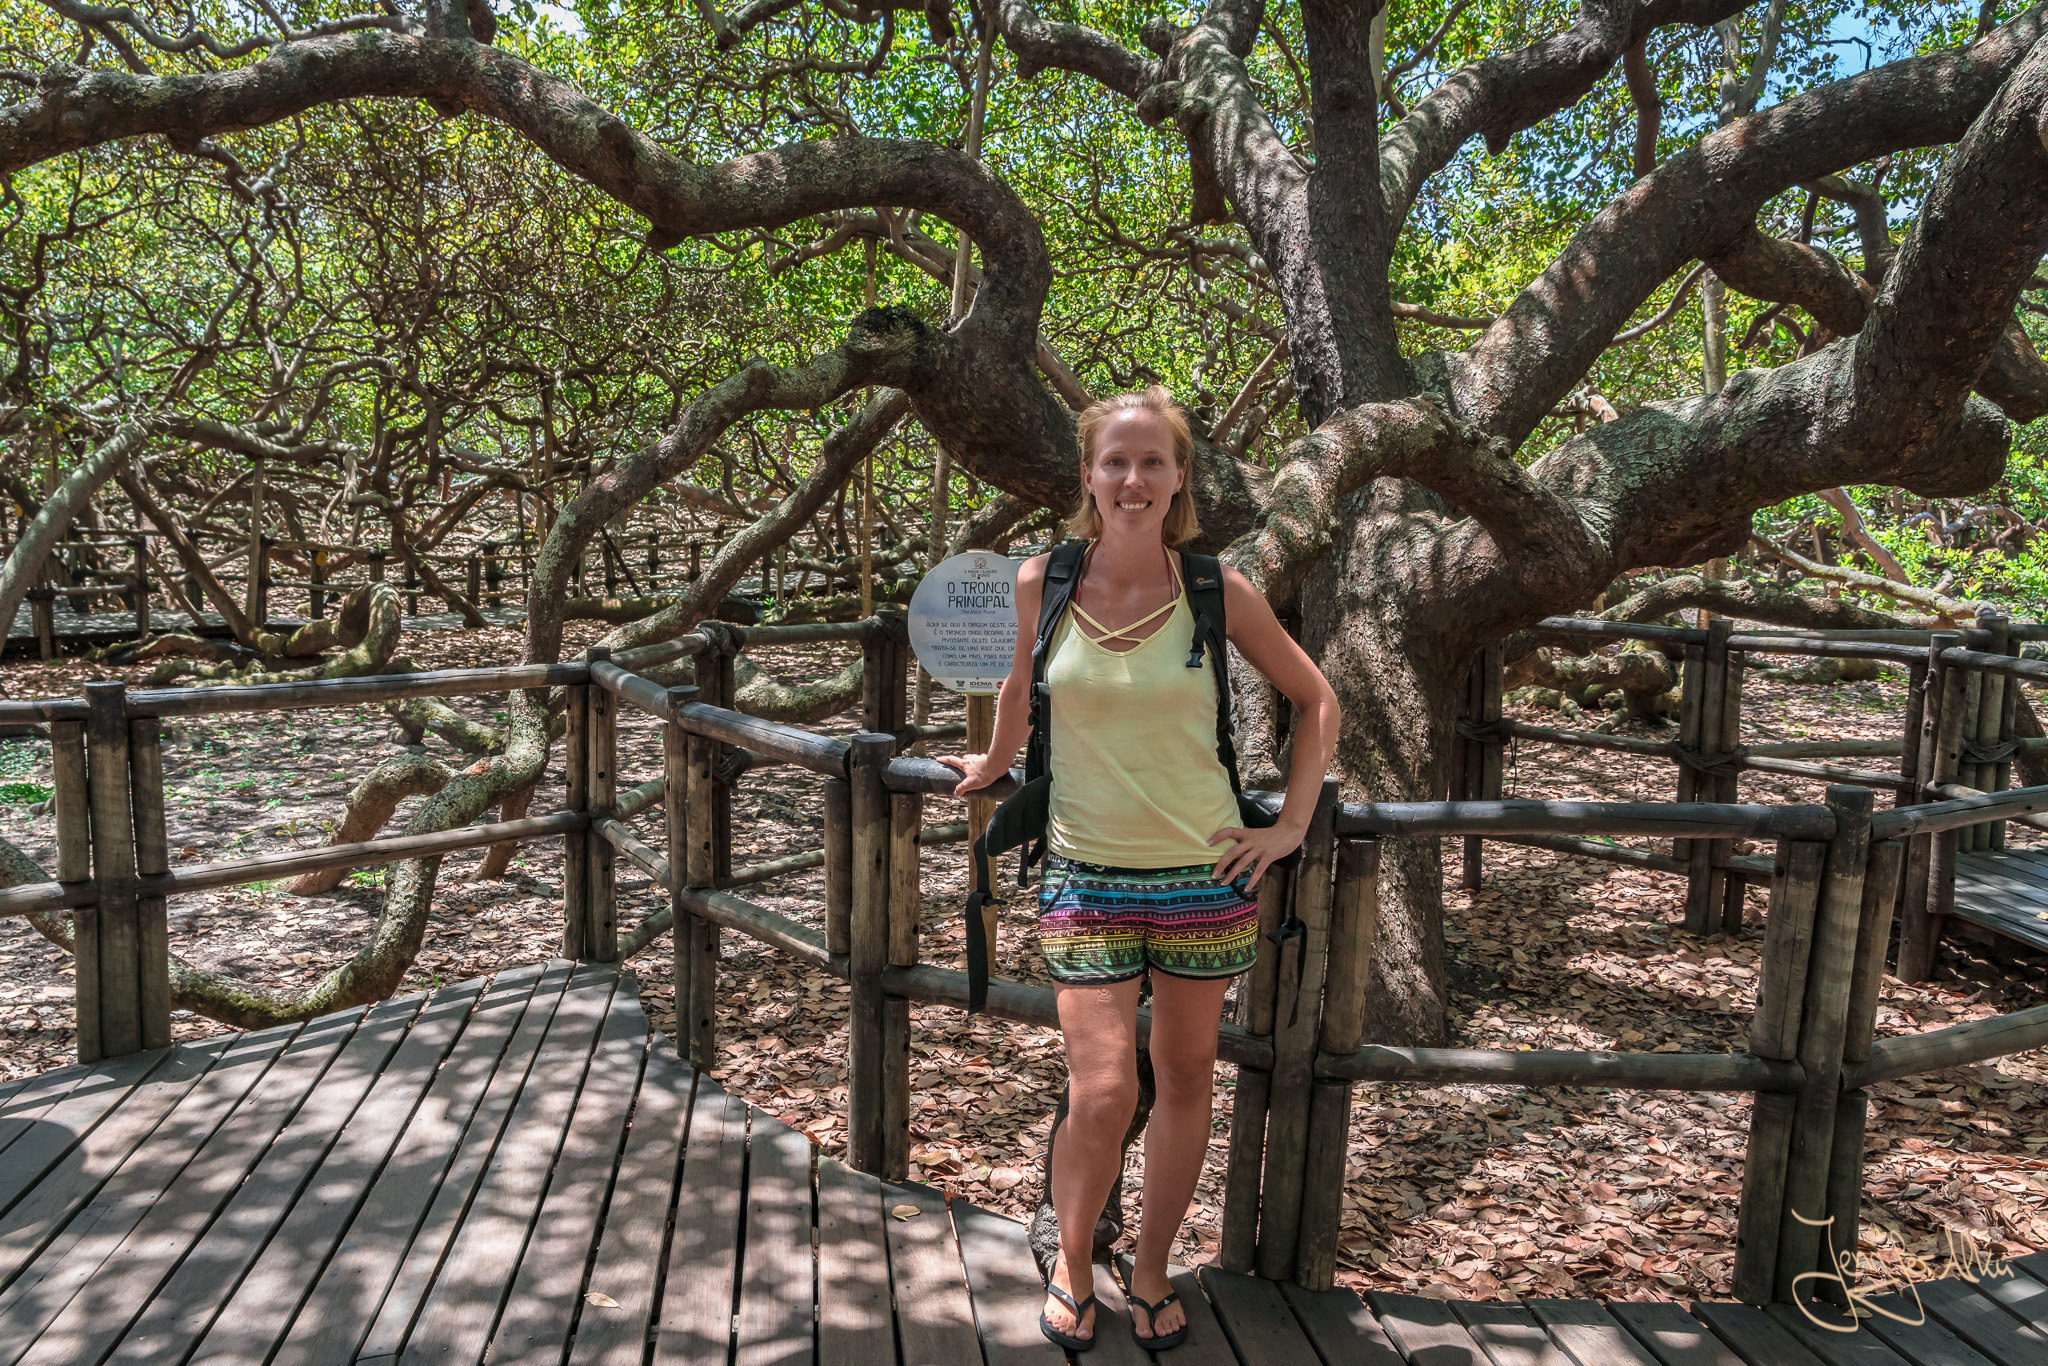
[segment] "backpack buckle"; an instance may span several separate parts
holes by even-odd
[[[1210,623],[1205,613],[1196,617],[1194,635],[1189,658],[1186,664],[1186,668],[1201,668],[1204,662],[1204,648],[1206,639],[1210,630]]]

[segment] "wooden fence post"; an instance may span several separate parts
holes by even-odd
[[[136,619],[137,639],[145,637],[150,629],[150,607],[151,587],[145,541],[142,536],[131,537],[134,564],[132,606]]]
[[[1326,779],[1301,854],[1299,873],[1293,891],[1295,914],[1302,923],[1303,940],[1281,945],[1273,1029],[1274,1065],[1267,1120],[1256,1259],[1257,1274],[1266,1279],[1286,1280],[1295,1274],[1302,1214],[1310,1107],[1313,1095],[1315,1053],[1328,948],[1334,866],[1334,819],[1339,796],[1336,781]]]
[[[32,627],[36,638],[40,659],[46,663],[56,656],[54,624],[54,612],[55,590],[47,585],[29,589],[25,595],[30,605]]]
[[[1732,936],[1739,935],[1743,927],[1747,883],[1745,878],[1730,875],[1728,869],[1734,850],[1734,841],[1712,840],[1712,879],[1718,886],[1722,932]],[[1726,651],[1724,671],[1722,720],[1720,730],[1720,751],[1725,754],[1738,750],[1741,744],[1741,711],[1746,657],[1743,651]],[[1739,770],[1732,768],[1717,775],[1716,800],[1731,804],[1739,801]],[[1711,917],[1714,893],[1710,887],[1709,912]]]
[[[1251,1271],[1254,1263],[1260,1206],[1260,1179],[1264,1160],[1266,1122],[1271,1097],[1272,1071],[1239,1065],[1234,1085],[1231,1128],[1226,1164],[1224,1206],[1219,1242],[1218,1265],[1237,1274]],[[1274,867],[1263,876],[1258,890],[1258,939],[1255,965],[1237,986],[1237,1020],[1253,1036],[1270,1039],[1273,1033],[1281,947],[1272,941],[1291,901],[1293,879],[1285,867]]]
[[[70,885],[92,878],[90,796],[84,723],[73,721],[57,721],[50,724],[53,772],[53,809],[56,827],[56,880]],[[78,1060],[94,1061],[101,1057],[98,1028],[99,1002],[96,948],[88,959],[88,929],[96,933],[95,908],[87,906],[69,911],[74,933],[74,986]]]
[[[2005,710],[2006,681],[2001,675],[1972,671],[1977,681],[1978,700],[1972,726],[1966,732],[1966,749],[1975,755],[1962,782],[1985,792],[2000,790],[1997,753]],[[2003,822],[1987,822],[1964,828],[1961,848],[1966,851],[1981,851],[2003,846]],[[2003,615],[1987,613],[1979,616],[1978,627],[1989,634],[1991,640],[1983,647],[1986,653],[2009,654],[2009,620]]]
[[[888,962],[891,966],[914,967],[919,959],[918,933],[922,917],[919,847],[917,841],[923,822],[924,797],[918,793],[893,793],[889,795],[888,908]],[[910,1131],[910,1001],[891,997],[883,1001],[883,1155],[885,1179],[899,1181],[907,1178]]]
[[[482,567],[485,592],[489,607],[497,608],[503,606],[504,557],[500,552],[500,545],[493,541],[485,541],[482,546],[483,556]],[[478,602],[473,595],[472,602]]]
[[[261,630],[269,621],[268,593],[272,580],[270,571],[271,549],[275,538],[263,536],[256,538],[251,569],[252,586],[250,592],[253,605],[249,613],[251,624]]]
[[[1730,747],[1723,739],[1728,677],[1728,651],[1726,645],[1734,624],[1723,617],[1709,622],[1697,726],[1697,743],[1689,749],[1700,760],[1711,760]],[[1726,849],[1722,840],[1691,840],[1688,851],[1688,887],[1684,927],[1689,934],[1706,935],[1713,931],[1715,909],[1724,894]],[[1695,799],[1720,800],[1720,775],[1701,771],[1694,780]]]
[[[327,594],[323,591],[326,581],[327,551],[323,548],[315,548],[310,556],[309,575],[309,616],[315,621],[323,618]]]
[[[156,876],[169,873],[161,742],[161,721],[155,717],[137,717],[129,722],[131,793],[137,875]],[[166,898],[159,896],[137,896],[139,994],[142,1048],[147,1049],[170,1047],[169,958]]]
[[[1897,975],[1908,983],[1924,980],[1933,973],[1942,924],[1953,893],[1955,831],[1914,836],[1908,850],[1907,883],[1901,914]],[[1941,653],[1960,644],[1961,637],[1954,633],[1935,633],[1930,637],[1927,693],[1921,730],[1916,797],[1921,803],[1936,799],[1934,787],[1953,781],[1959,763],[1967,669],[1943,663]]]
[[[264,599],[262,595],[263,546],[264,460],[260,457],[252,458],[249,492],[248,542],[245,563],[246,575],[244,609],[252,624],[260,628],[265,624]]]
[[[1902,842],[1890,840],[1871,845],[1866,869],[1842,1054],[1842,1066],[1866,1062],[1870,1055],[1892,920],[1905,853]],[[1835,1251],[1852,1252],[1858,1247],[1865,1156],[1864,1141],[1868,1117],[1868,1092],[1858,1089],[1843,1091],[1838,1099],[1827,1184],[1827,1235]],[[1831,1295],[1840,1304],[1847,1296]],[[1840,1290],[1823,1282],[1825,1289]]]
[[[1704,643],[1688,643],[1685,647],[1684,660],[1681,671],[1679,735],[1678,743],[1682,751],[1695,754],[1702,748],[1700,739],[1706,653]],[[1685,803],[1695,801],[1701,775],[1690,763],[1680,760],[1674,801]],[[1671,857],[1689,861],[1693,843],[1689,838],[1675,838],[1672,843]]]
[[[1798,1059],[1805,1071],[1805,1082],[1796,1097],[1774,1284],[1775,1299],[1790,1302],[1796,1298],[1795,1277],[1804,1272],[1835,1268],[1823,1262],[1829,1167],[1840,1095],[1841,1068],[1857,955],[1875,793],[1864,787],[1830,786],[1826,804],[1836,814],[1837,832],[1830,842],[1817,906],[1799,1029]]]
[[[1461,758],[1462,798],[1468,800],[1499,800],[1502,781],[1504,745],[1496,730],[1501,718],[1503,692],[1501,643],[1494,641],[1481,649],[1468,675],[1460,732],[1454,752],[1454,764]],[[1463,842],[1463,888],[1470,891],[1481,889],[1483,841],[1479,836],[1465,836]]]
[[[824,782],[824,863],[823,867],[826,941],[828,953],[836,957],[850,954],[853,860],[851,784],[846,778],[827,778]]]
[[[848,758],[851,791],[852,847],[848,1109],[848,1161],[855,1169],[883,1175],[889,1158],[885,1136],[886,1034],[882,971],[888,962],[890,942],[889,900],[890,800],[883,784],[883,768],[896,750],[894,736],[867,731],[854,736]]]
[[[1376,839],[1349,838],[1338,841],[1325,990],[1317,1043],[1319,1053],[1342,1056],[1356,1051],[1363,1040],[1365,988],[1371,967],[1371,948],[1378,918],[1377,880],[1380,845]],[[1295,1280],[1309,1290],[1328,1290],[1334,1283],[1338,1243],[1341,1233],[1349,1117],[1354,1087],[1349,1080],[1320,1079],[1315,1082],[1310,1110]]]
[[[77,1023],[79,1061],[88,1063],[141,1050],[143,1037],[140,931],[135,880],[134,830],[131,816],[129,725],[125,712],[125,685],[118,682],[87,682],[88,793],[91,812],[92,870],[98,904],[74,911],[75,967],[80,1010]]]
[[[895,735],[906,726],[908,718],[905,667],[909,653],[904,617],[898,613],[878,613],[868,620],[868,628],[862,639],[863,667],[863,727],[866,732]],[[897,735],[899,745],[904,737]]]
[[[573,831],[564,836],[563,896],[564,908],[562,956],[574,962],[587,958],[589,951],[586,936],[589,924],[588,840],[584,831]],[[565,687],[566,713],[564,771],[567,809],[588,812],[590,804],[590,769],[588,751],[590,696],[596,686],[588,684],[572,684]]]
[[[1998,750],[2003,756],[1992,767],[1991,790],[2004,791],[2010,789],[2013,751],[2017,737],[2017,710],[2021,694],[2021,685],[2017,679],[2000,678],[2000,702],[1995,742]],[[2007,821],[1998,821],[1991,824],[1991,848],[2001,850],[2006,847]],[[2004,653],[2017,657],[2021,653],[2022,643],[2008,637]]]
[[[588,788],[587,805],[594,825],[584,831],[587,890],[585,901],[586,929],[582,940],[586,958],[609,963],[618,959],[614,848],[595,828],[595,820],[616,816],[616,698],[607,690],[594,684],[588,686],[585,740],[585,760]],[[610,649],[595,645],[587,652],[590,663],[609,662]]]
[[[1930,675],[1928,664],[1923,660],[1911,664],[1908,669],[1908,685],[1901,748],[1900,776],[1909,784],[1917,784],[1922,732],[1928,698],[1927,686]],[[1916,790],[1909,786],[1894,791],[1893,808],[1914,804],[1921,800]]]
[[[385,551],[373,550],[367,553],[368,576],[371,583],[382,583],[385,579],[385,570],[387,555]]]
[[[1753,1056],[1791,1061],[1796,1055],[1814,923],[1828,845],[1814,841],[1781,841],[1777,848],[1756,1007],[1750,1029],[1749,1051]],[[1755,1097],[1742,1177],[1733,1283],[1735,1297],[1755,1305],[1769,1302],[1775,1285],[1788,1157],[1797,1098],[1785,1092],[1758,1092]]]
[[[679,1053],[699,1069],[712,1065],[716,1047],[715,1014],[717,927],[687,911],[684,902],[684,889],[711,885],[715,863],[705,829],[712,824],[704,808],[712,795],[708,780],[712,744],[688,733],[676,717],[682,706],[699,698],[698,687],[668,688],[666,698],[670,715],[663,728],[665,788],[664,810],[671,881],[672,936],[677,1044]]]

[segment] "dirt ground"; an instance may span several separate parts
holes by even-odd
[[[1728,1298],[1748,1098],[1597,1090],[1380,1084],[1357,1088],[1345,1193],[1340,1278],[1349,1285],[1467,1298],[1574,1295],[1619,1299]],[[1739,937],[1683,935],[1681,879],[1492,843],[1480,893],[1458,891],[1456,849],[1446,847],[1445,915],[1455,1046],[1729,1052],[1743,1049],[1761,942],[1762,893],[1751,891],[1751,922]],[[2048,1248],[2048,1134],[2041,1122],[2048,1062],[2040,1052],[1874,1088],[1862,1253],[1880,1276],[1944,1253],[1946,1230],[1961,1230],[1994,1258]],[[321,844],[347,790],[389,752],[390,722],[374,707],[176,721],[164,742],[173,859],[210,860]],[[1064,1066],[1056,1034],[936,1007],[913,1006],[913,1175],[984,1206],[1028,1219]],[[827,1154],[844,1152],[846,988],[729,931],[724,935],[718,1077],[729,1088],[813,1136]],[[180,897],[169,908],[173,952],[272,989],[303,987],[346,959],[375,921],[384,873],[372,868],[326,896],[296,898],[269,884]],[[477,881],[478,853],[444,861],[426,942],[405,983],[422,989],[549,956],[560,944],[561,845],[524,846],[503,881]],[[1950,940],[1937,983],[1911,987],[1886,979],[1878,1031],[1897,1035],[2022,1008],[2048,999],[2048,955]],[[67,1063],[72,1052],[70,960],[20,920],[0,921],[0,1080]],[[1750,681],[1744,740],[1895,736],[1903,713],[1896,682],[1808,687]],[[1669,800],[1675,769],[1621,755],[1517,743],[1506,769],[1509,796]],[[776,769],[742,778],[734,799],[736,866],[818,847],[823,833],[818,778]],[[50,781],[48,743],[0,739],[0,834],[49,867],[52,824],[31,808]],[[941,964],[963,961],[964,847],[927,850],[922,955]],[[1180,1252],[1192,1264],[1215,1254],[1233,1077],[1220,1068],[1212,1150]],[[517,631],[410,631],[405,650],[429,668],[506,662],[518,657]],[[84,680],[124,675],[69,661],[0,668],[0,696],[76,695]],[[814,871],[755,886],[745,896],[811,925],[820,924],[821,876]],[[651,1018],[673,1033],[673,973],[666,936],[632,962]],[[659,774],[659,736],[649,721],[622,710],[620,787]],[[1024,904],[1013,902],[998,949],[998,972],[1043,982]],[[790,681],[840,667],[842,646],[767,652],[761,662]],[[1818,784],[1747,774],[1743,800],[1818,800]],[[622,867],[619,924],[627,928],[658,907],[658,891]],[[212,1021],[179,1013],[173,1031],[187,1040],[223,1031]],[[537,794],[531,815],[561,808],[559,772]],[[960,820],[959,802],[930,799],[927,822]],[[503,702],[483,696],[458,705],[486,721]],[[1139,1164],[1134,1154],[1127,1205],[1135,1229]],[[637,822],[658,847],[659,807]],[[577,650],[599,629],[585,624],[567,646]],[[957,702],[941,694],[939,720],[958,715]],[[855,730],[850,713],[820,729]]]

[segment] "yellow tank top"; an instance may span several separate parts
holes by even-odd
[[[1212,664],[1186,668],[1194,623],[1184,590],[1175,599],[1166,625],[1126,652],[1105,648],[1076,626],[1071,606],[1056,629],[1045,674],[1051,698],[1049,848],[1053,853],[1082,862],[1125,868],[1163,868],[1213,864],[1224,850],[1206,843],[1217,830],[1240,823],[1228,775],[1215,753],[1217,693]]]

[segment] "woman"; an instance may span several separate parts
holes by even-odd
[[[1040,1328],[1070,1351],[1092,1348],[1096,1327],[1091,1236],[1115,1180],[1137,1096],[1135,1010],[1148,971],[1153,995],[1150,1051],[1157,1095],[1145,1133],[1142,1215],[1129,1289],[1135,1338],[1150,1351],[1176,1345],[1188,1321],[1167,1280],[1167,1263],[1209,1146],[1217,1027],[1229,979],[1250,968],[1258,950],[1254,890],[1265,868],[1300,846],[1339,733],[1337,702],[1329,685],[1246,578],[1224,571],[1228,639],[1290,699],[1296,715],[1292,769],[1280,820],[1271,828],[1241,828],[1229,776],[1215,753],[1217,689],[1211,667],[1186,667],[1193,630],[1182,558],[1173,548],[1198,530],[1188,479],[1192,440],[1185,415],[1162,387],[1097,401],[1079,419],[1083,497],[1066,529],[1091,543],[1074,594],[1049,646],[1046,680],[1051,696],[1049,857],[1040,892],[1041,943],[1055,987],[1070,1069],[1069,1114],[1054,1138],[1051,1193],[1062,1242]],[[964,774],[954,792],[966,794],[1005,776],[1028,733],[1031,656],[1048,555],[1025,563],[1016,580],[1020,630],[988,754],[946,760]]]

